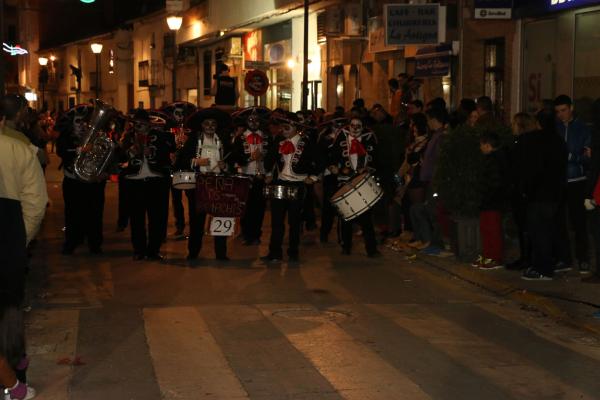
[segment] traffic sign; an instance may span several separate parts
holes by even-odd
[[[245,89],[250,95],[255,96],[260,96],[264,95],[267,91],[269,86],[269,80],[265,72],[260,70],[252,70],[247,73],[244,81],[244,85]]]

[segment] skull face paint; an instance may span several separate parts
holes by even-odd
[[[360,136],[362,132],[363,128],[363,124],[361,120],[356,118],[351,120],[349,127],[349,132],[351,136],[356,137]]]
[[[217,127],[217,123],[215,119],[207,119],[202,122],[202,132],[205,134],[210,135],[214,135],[216,132]]]
[[[287,139],[289,139],[295,136],[297,132],[297,131],[296,127],[292,124],[288,123],[285,123],[281,125],[281,132],[283,136]]]
[[[176,107],[173,111],[173,117],[178,124],[184,123],[183,122],[185,117],[185,113],[184,109],[180,107]]]
[[[254,115],[249,116],[247,122],[248,127],[251,131],[255,131],[259,129],[259,122],[258,118]]]
[[[73,133],[78,136],[82,135],[86,132],[87,128],[87,123],[84,116],[76,115],[73,119]]]

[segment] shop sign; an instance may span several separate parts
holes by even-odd
[[[247,60],[244,62],[244,66],[246,70],[252,70],[256,69],[261,70],[265,70],[269,69],[271,65],[270,62],[260,61],[251,61]]]
[[[245,77],[244,84],[245,89],[250,95],[255,96],[260,96],[264,95],[267,91],[269,87],[269,80],[267,76],[264,71],[258,70],[252,70],[247,73]]]
[[[174,14],[182,12],[184,8],[183,0],[166,0],[166,2],[165,6],[167,14]]]
[[[244,34],[243,38],[243,42],[244,60],[256,60],[261,58],[260,49],[260,31],[252,31]]]
[[[589,5],[599,4],[600,1],[596,0],[546,0],[548,4],[550,10],[556,10],[572,8],[584,6]]]
[[[475,0],[474,7],[475,5],[475,12],[474,14],[476,19],[512,19],[512,14],[513,0]]]
[[[369,52],[374,53],[392,51],[400,49],[399,46],[391,46],[386,45],[385,40],[385,30],[382,17],[370,18],[368,26]]]
[[[437,4],[387,4],[384,11],[385,45],[435,44],[445,41],[446,19],[445,8]]]
[[[418,77],[447,76],[450,72],[450,66],[452,50],[451,46],[448,44],[443,44],[439,46],[431,46],[419,49],[415,57],[415,76]]]

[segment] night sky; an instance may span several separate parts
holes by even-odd
[[[85,4],[77,0],[40,0],[40,5],[42,9],[40,44],[41,49],[53,47],[81,39],[110,31],[117,27],[122,26],[129,20],[154,12],[164,7],[165,0],[97,0],[91,4]]]

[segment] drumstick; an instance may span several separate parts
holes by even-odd
[[[233,152],[230,152],[226,154],[221,161],[225,161],[232,153]],[[216,166],[215,164],[214,168],[213,166],[209,172],[213,172],[215,169],[216,168],[218,167],[218,162]]]

